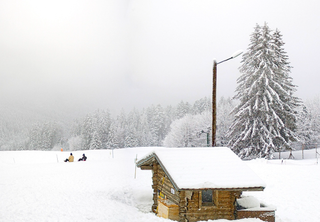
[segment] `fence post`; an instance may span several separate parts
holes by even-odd
[[[316,153],[317,165],[318,163],[318,154],[319,154],[317,150],[317,145],[316,147],[315,151],[316,149]]]
[[[134,179],[136,179],[136,173],[137,165],[136,167],[137,159],[137,153],[136,156],[134,163],[135,161],[135,172]]]

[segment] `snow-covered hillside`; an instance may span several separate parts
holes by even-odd
[[[0,221],[12,222],[27,221],[95,221],[122,222],[164,222],[169,220],[157,217],[150,211],[152,203],[151,172],[135,169],[135,156],[142,157],[155,148],[134,148],[114,150],[114,158],[110,150],[89,151],[73,151],[75,159],[81,158],[83,152],[87,155],[89,161],[85,162],[66,163],[62,161],[69,156],[69,152],[46,151],[0,151]],[[268,184],[264,192],[251,192],[247,194],[253,195],[263,202],[277,206],[276,222],[290,222],[301,221],[316,222],[320,219],[319,202],[320,196],[318,187],[320,183],[320,168],[315,158],[307,160],[284,160],[281,165],[281,160],[257,160],[245,162]],[[255,219],[237,220],[243,222],[256,222],[261,220]],[[217,220],[221,222],[227,220]]]

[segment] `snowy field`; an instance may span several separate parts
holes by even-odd
[[[0,221],[6,222],[33,221],[79,221],[138,222],[164,222],[169,220],[157,217],[150,211],[152,203],[151,176],[151,171],[142,171],[137,168],[135,180],[135,166],[134,162],[136,157],[140,158],[153,150],[153,148],[134,148],[128,149],[114,150],[114,158],[110,150],[92,151],[73,151],[76,161],[84,152],[88,158],[87,162],[66,163],[62,161],[69,156],[69,152],[46,151],[0,151]],[[320,218],[320,195],[319,191],[320,179],[320,168],[315,158],[302,160],[255,160],[246,162],[267,184],[265,191],[244,193],[256,197],[261,201],[276,206],[276,222],[318,222]],[[258,219],[243,219],[238,222],[258,222]],[[225,222],[228,220],[216,220],[220,222]]]

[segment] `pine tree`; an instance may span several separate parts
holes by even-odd
[[[311,100],[307,100],[305,106],[302,106],[299,117],[298,126],[298,135],[301,143],[305,144],[305,148],[318,146],[316,145],[320,143],[320,97],[318,96]]]
[[[125,140],[125,147],[135,147],[139,146],[139,140],[140,140],[138,131],[140,122],[139,120],[140,118],[140,114],[137,109],[133,109],[128,115],[127,119],[126,123],[127,122],[125,129],[126,133]]]
[[[218,103],[217,110],[217,123],[216,142],[217,146],[227,146],[228,142],[228,138],[226,136],[227,131],[231,124],[233,119],[233,116],[229,114],[235,106],[232,99],[230,98],[225,99],[224,97],[221,97]],[[212,121],[212,120],[213,119],[209,120]]]
[[[82,124],[81,132],[82,142],[80,149],[85,150],[86,150],[90,149],[90,145],[91,143],[94,130],[94,123],[92,115],[87,115],[84,120]]]
[[[177,106],[176,113],[176,118],[178,119],[182,118],[186,115],[190,113],[191,113],[192,107],[188,102],[184,103],[182,100]]]
[[[102,148],[102,144],[101,139],[99,135],[98,131],[95,130],[92,135],[92,138],[90,142],[89,149],[92,150],[100,149]]]
[[[152,146],[152,134],[150,128],[150,124],[148,123],[148,119],[147,112],[144,110],[141,115],[139,128],[140,138],[140,145],[143,146]]]
[[[194,114],[194,115],[203,113],[203,112],[211,110],[212,103],[210,99],[206,97],[203,98],[196,101],[195,102],[192,109],[192,114]]]
[[[242,158],[248,157],[252,158],[257,157],[264,157],[271,158],[273,152],[285,149],[290,149],[290,143],[296,140],[295,133],[296,128],[297,114],[295,110],[299,104],[298,98],[293,96],[295,88],[289,75],[291,67],[289,66],[288,57],[284,51],[282,37],[278,29],[273,33],[265,22],[264,27],[256,26],[250,40],[251,42],[246,53],[243,55],[240,69],[241,75],[238,80],[237,94],[234,98],[239,99],[240,103],[232,112],[235,116],[234,120],[228,131],[229,142],[228,144],[232,149],[236,153]]]
[[[107,144],[106,142],[106,147],[107,149],[114,148],[118,148],[118,143],[116,142],[118,142],[115,133],[116,135],[116,122],[112,122],[110,125],[110,129]]]

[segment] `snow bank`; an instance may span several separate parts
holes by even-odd
[[[64,163],[63,160],[69,156],[69,152],[13,151],[0,151],[0,221],[10,222],[57,221],[62,222],[66,221],[125,222],[166,222],[171,221],[156,216],[150,212],[152,202],[151,171],[135,170],[135,159],[137,154],[139,158],[150,152],[154,148],[139,148],[135,149],[128,149],[114,150],[114,158],[112,158],[112,151],[108,150],[92,151],[73,151],[76,161],[84,152],[88,158],[87,162]],[[320,165],[291,165],[269,164],[273,161],[258,160],[244,162],[265,181],[267,185],[264,192],[248,192],[248,194],[262,201],[277,206],[276,217],[276,222],[316,222],[320,219],[319,203],[320,195],[318,187],[320,183]],[[258,222],[258,219],[243,219],[239,222]],[[211,222],[226,222],[229,220],[216,220]]]
[[[244,196],[246,197],[242,197],[238,199],[237,198],[237,203],[242,207],[247,209],[252,208],[259,208],[260,206],[260,201],[255,198],[251,196]]]

